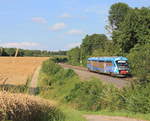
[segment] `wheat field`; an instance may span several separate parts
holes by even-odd
[[[3,121],[6,116],[7,118],[7,120],[18,121],[53,121],[57,120],[57,121],[61,120],[63,121],[64,116],[63,115],[56,107],[54,103],[44,99],[33,96],[31,96],[23,94],[16,94],[5,92],[0,92],[0,121]]]
[[[25,85],[27,80],[29,79],[27,78],[31,78],[36,68],[44,61],[48,59],[48,57],[15,57],[17,58],[13,57],[0,57],[0,84],[3,84],[5,80],[6,80],[5,84],[16,85]]]

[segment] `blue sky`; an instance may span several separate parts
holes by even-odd
[[[105,25],[108,24],[107,18],[109,9],[111,5],[117,2],[123,2],[128,4],[132,7],[144,7],[142,6],[149,7],[150,5],[150,1],[148,0],[91,0],[0,0],[0,46],[9,47],[15,47],[32,49],[61,50],[66,50],[79,45],[86,34],[101,33],[107,34],[107,31],[105,29]]]

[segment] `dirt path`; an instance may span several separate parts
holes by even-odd
[[[85,68],[83,67],[73,66],[65,64],[60,64],[62,67],[67,68],[73,69],[80,77],[81,79],[85,80],[92,79],[90,78],[95,77],[101,80],[105,83],[110,83],[114,85],[119,88],[121,88],[129,84],[129,81],[127,79],[123,78],[112,77],[108,75],[100,74],[92,72],[90,72]]]
[[[137,119],[133,119],[124,117],[114,116],[105,116],[91,115],[85,115],[85,118],[89,121],[142,121],[144,120]]]
[[[36,94],[37,88],[38,78],[41,67],[41,66],[42,65],[38,66],[34,73],[31,81],[29,87],[29,94],[34,95]]]

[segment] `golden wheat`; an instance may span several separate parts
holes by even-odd
[[[59,116],[63,116],[59,114],[61,114],[56,108],[53,103],[53,102],[48,101],[34,96],[32,96],[21,94],[13,94],[6,92],[0,92],[0,121],[2,121],[4,117],[4,113],[5,115],[6,113],[8,121],[9,120],[16,121],[42,121],[46,120],[49,121],[53,121],[53,118],[61,119],[60,118]],[[49,118],[49,120],[45,119],[48,118]],[[49,113],[48,114],[48,115],[45,114]]]
[[[32,75],[37,67],[41,65],[43,61],[47,60],[49,58],[47,57],[16,57],[18,58],[10,57],[0,57],[0,84],[3,84],[3,80],[6,78],[8,78],[5,84],[14,85],[25,85],[28,78],[32,77]]]

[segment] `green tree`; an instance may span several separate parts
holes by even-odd
[[[32,50],[33,52],[33,56],[41,56],[42,52],[41,54],[41,50]]]
[[[118,49],[118,46],[114,44],[112,40],[108,40],[105,44],[104,49],[100,48],[95,50],[94,51],[92,55],[92,56],[96,56],[94,57],[99,56],[115,56],[118,54],[116,53]]]
[[[84,38],[82,43],[81,46],[81,57],[82,61],[86,61],[84,60],[89,56],[91,56],[96,49],[103,49],[101,50],[105,49],[105,44],[108,40],[106,35],[102,34],[94,34],[92,35],[88,35]]]
[[[3,56],[4,51],[3,47],[0,47],[0,56]]]
[[[109,22],[112,29],[112,30],[117,29],[119,28],[119,24],[123,21],[124,21],[125,16],[127,15],[128,11],[130,8],[127,4],[123,3],[119,3],[121,2],[114,4],[113,4],[110,9],[109,11],[109,15],[108,19],[109,17]]]
[[[16,48],[5,48],[4,50],[7,54],[9,56],[14,56],[16,51]]]
[[[29,50],[24,50],[24,56],[33,56],[33,51]]]
[[[113,32],[113,39],[114,43],[118,45],[120,47],[120,51],[123,53],[128,53],[136,44],[140,44],[141,45],[146,44],[150,42],[150,33],[149,29],[150,25],[150,9],[148,8],[142,8],[140,9],[134,9],[130,10],[122,23],[120,24],[120,28],[117,30]]]
[[[19,49],[18,54],[18,56],[24,56],[24,50],[23,49]]]
[[[77,47],[75,48],[74,48],[68,51],[67,56],[68,54],[69,63],[75,65],[79,65],[80,63],[80,49],[81,48]]]

